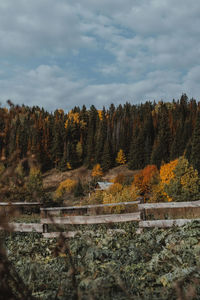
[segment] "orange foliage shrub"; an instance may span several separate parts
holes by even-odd
[[[151,191],[151,187],[155,179],[158,178],[159,174],[157,167],[154,165],[147,165],[146,167],[137,174],[136,174],[134,178],[133,185],[137,187],[141,192],[141,193],[145,195]]]

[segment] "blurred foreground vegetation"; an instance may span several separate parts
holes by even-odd
[[[37,299],[150,299],[186,299],[200,299],[200,238],[199,234],[200,228],[200,223],[194,222],[183,227],[162,230],[158,229],[149,229],[138,235],[135,228],[131,223],[114,225],[117,229],[124,229],[126,233],[117,233],[111,234],[107,230],[110,226],[89,226],[91,233],[84,232],[74,239],[66,240],[62,236],[59,240],[53,239],[44,239],[38,233],[26,234],[19,233],[4,234],[4,243],[7,250],[8,260],[11,265],[16,271],[24,284],[28,287],[31,295]],[[12,292],[17,294],[14,288],[11,283]]]

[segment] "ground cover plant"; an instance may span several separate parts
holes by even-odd
[[[199,299],[200,295],[199,281],[200,277],[200,238],[199,233],[200,225],[197,221],[180,228],[172,228],[163,230],[157,229],[147,229],[140,235],[136,234],[136,228],[130,223],[116,225],[119,229],[124,229],[126,233],[109,233],[108,226],[89,226],[94,232],[88,233],[84,232],[74,239],[66,240],[62,238],[58,239],[44,239],[38,233],[24,234],[13,233],[4,235],[4,240],[9,262],[15,269],[21,279],[28,287],[32,294],[37,299],[152,299]]]

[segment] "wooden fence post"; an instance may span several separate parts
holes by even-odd
[[[48,231],[48,224],[43,224],[43,233],[47,233]]]

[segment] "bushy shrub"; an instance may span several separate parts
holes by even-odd
[[[72,193],[74,190],[77,183],[78,182],[74,180],[67,178],[69,179],[64,180],[66,181],[61,182],[55,193],[56,197],[60,197],[64,195],[64,193],[69,192],[67,193]]]

